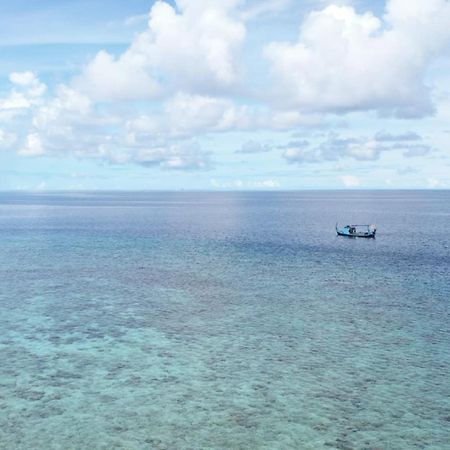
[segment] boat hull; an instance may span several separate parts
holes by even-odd
[[[353,238],[375,238],[375,233],[352,233],[352,234],[337,230],[337,235],[339,236],[343,236]]]
[[[375,238],[376,232],[376,226],[372,225],[348,225],[344,227],[339,227],[337,222],[335,228],[338,236],[350,237],[355,238]]]

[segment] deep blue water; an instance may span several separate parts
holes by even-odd
[[[218,193],[0,193],[0,449],[396,449],[450,449],[450,191],[385,192],[334,192]],[[379,232],[375,240],[339,238],[334,233],[335,222],[377,223]]]

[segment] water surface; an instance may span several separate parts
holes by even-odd
[[[0,193],[0,449],[421,449],[446,449],[450,440],[450,214],[450,192],[355,192],[203,193]],[[378,223],[379,231],[376,240],[338,238],[333,230],[336,221]]]

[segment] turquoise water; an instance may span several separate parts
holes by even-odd
[[[132,193],[0,194],[0,449],[450,449],[450,192],[307,192],[303,193]],[[336,237],[334,230],[335,221],[378,223],[379,233],[376,240],[359,240]]]

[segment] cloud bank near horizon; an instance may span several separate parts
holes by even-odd
[[[32,71],[10,73],[9,88],[0,98],[0,148],[16,152],[24,157],[68,156],[117,164],[133,164],[170,170],[205,171],[214,169],[220,157],[206,137],[238,133],[245,135],[240,144],[231,149],[233,153],[254,158],[261,154],[272,154],[278,148],[258,138],[259,132],[288,133],[304,129],[304,135],[327,127],[339,120],[365,114],[368,118],[411,123],[447,111],[448,99],[440,93],[429,74],[434,64],[448,57],[450,46],[450,2],[443,0],[387,0],[383,16],[357,9],[350,3],[313,2],[314,7],[299,20],[297,38],[289,41],[254,34],[255,24],[267,14],[276,14],[296,6],[287,0],[267,0],[256,5],[240,0],[177,0],[175,5],[159,0],[151,6],[144,30],[137,34],[126,50],[118,55],[101,49],[69,82],[43,81]],[[278,150],[279,159],[291,165],[343,160],[375,161],[394,151],[403,158],[425,157],[433,153],[435,146],[415,130],[414,125],[383,131],[382,123],[372,136],[340,136],[336,129],[311,143],[288,137]],[[254,64],[261,69],[257,81],[252,68]]]

